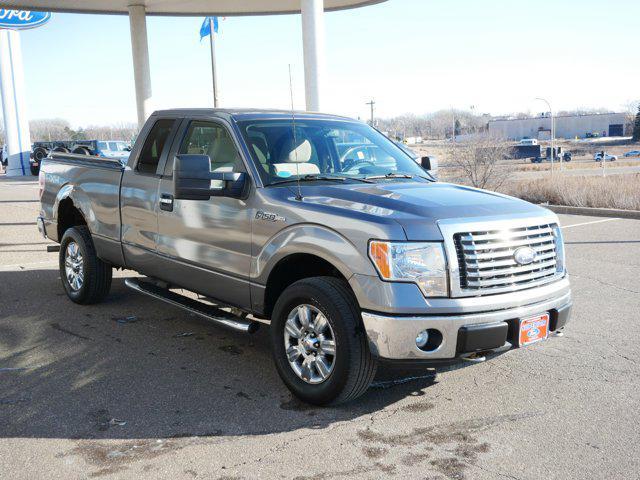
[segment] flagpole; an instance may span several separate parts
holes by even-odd
[[[211,58],[212,78],[213,90],[214,108],[218,108],[219,101],[218,100],[217,80],[216,57],[215,52],[214,29],[214,21],[212,17],[209,17],[210,37]]]

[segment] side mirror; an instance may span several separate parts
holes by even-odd
[[[243,193],[246,181],[246,174],[242,172],[210,172],[210,160],[208,155],[188,154],[176,155],[173,168],[174,194],[175,199],[196,200],[207,200],[212,196],[240,198]]]
[[[426,170],[437,170],[438,166],[438,163],[436,157],[432,156],[424,156],[422,157],[421,158],[421,166]]]

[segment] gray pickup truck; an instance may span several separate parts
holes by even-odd
[[[41,208],[37,224],[42,234],[59,244],[59,266],[63,287],[71,300],[82,305],[101,301],[109,292],[113,268],[130,269],[144,275],[124,279],[126,286],[239,331],[252,332],[262,323],[270,324],[270,341],[277,370],[287,387],[299,398],[317,405],[334,404],[354,399],[367,390],[379,362],[428,365],[475,358],[540,341],[563,328],[569,317],[572,301],[565,266],[563,239],[556,215],[546,209],[504,195],[435,181],[429,174],[429,157],[416,161],[380,133],[362,122],[330,115],[276,111],[191,109],[158,111],[147,120],[126,163],[82,155],[54,154],[43,161],[39,177]]]

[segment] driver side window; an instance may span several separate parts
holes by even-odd
[[[210,159],[210,170],[213,172],[245,172],[243,164],[232,137],[224,127],[214,122],[194,121],[191,123],[178,153],[181,154],[197,154],[208,155]]]

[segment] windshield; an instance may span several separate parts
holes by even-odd
[[[118,142],[112,141],[110,142],[109,143],[109,149],[112,151],[118,152],[120,151],[124,151],[126,147],[126,143],[122,142]]]
[[[369,126],[358,122],[295,118],[295,134],[293,128],[294,122],[290,119],[239,121],[238,125],[264,183],[266,185],[302,178],[308,180],[318,176],[322,179],[333,177],[356,180],[376,177],[389,178],[408,178],[413,177],[432,178],[417,163],[385,136]]]

